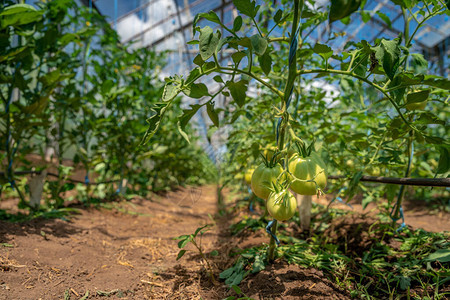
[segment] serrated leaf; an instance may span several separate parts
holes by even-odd
[[[236,8],[240,13],[250,17],[253,18],[255,17],[260,6],[256,6],[256,1],[246,0],[233,0],[233,3]]]
[[[170,81],[165,84],[162,97],[162,101],[167,102],[171,101],[172,100],[178,95],[181,90],[180,84],[172,81]]]
[[[232,30],[235,32],[239,31],[240,30],[242,26],[243,20],[241,16],[238,16],[234,19],[233,26]]]
[[[185,132],[184,130],[186,126],[192,117],[195,115],[202,105],[196,104],[192,105],[191,105],[190,109],[184,110],[183,111],[183,115],[179,117],[177,124],[178,130],[185,140],[190,143],[189,137],[188,136]]]
[[[430,90],[421,90],[423,91],[409,93],[407,96],[407,104],[414,103],[422,102],[428,99],[430,92]]]
[[[177,256],[176,260],[180,260],[178,259],[182,258],[182,256],[188,251],[186,250],[182,249],[184,250],[180,250]]]
[[[146,144],[153,136],[159,128],[164,115],[167,108],[170,104],[170,102],[168,103],[161,103],[157,104],[151,109],[154,113],[155,114],[146,120],[146,121],[149,125],[149,126],[141,142],[141,145]]]
[[[329,46],[323,44],[317,43],[316,43],[313,49],[314,53],[321,55],[325,60],[327,60],[333,55],[333,51],[332,50]]]
[[[383,39],[378,46],[374,47],[375,55],[377,59],[381,64],[389,79],[393,80],[399,66],[400,60],[401,51],[399,46],[400,44],[400,39],[396,39],[392,40],[387,40]]]
[[[377,11],[376,13],[386,24],[388,28],[391,28],[392,27],[392,23],[389,17],[385,14],[380,11]]]
[[[261,56],[265,53],[267,48],[268,44],[267,40],[259,35],[260,34],[256,34],[252,36],[251,35],[250,39],[253,51],[256,55]]]
[[[239,107],[242,107],[245,103],[246,97],[246,93],[248,86],[248,81],[246,80],[241,80],[237,82],[230,82],[232,81],[227,82],[227,85],[233,99]]]
[[[210,102],[208,102],[207,105],[207,113],[209,117],[213,123],[216,127],[219,127],[219,118],[217,113],[214,109],[214,105]]]
[[[200,29],[199,46],[200,54],[202,59],[205,61],[212,56],[216,49],[220,39],[220,31],[213,32],[213,29],[208,26],[203,27],[205,28]]]

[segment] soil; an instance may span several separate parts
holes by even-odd
[[[218,250],[218,256],[210,257],[214,277],[218,278],[219,273],[232,265],[235,259],[228,254],[240,249],[269,242],[263,230],[231,237],[229,226],[244,214],[219,216],[218,212],[215,186],[185,188],[160,196],[155,195],[150,199],[136,199],[126,202],[111,202],[101,208],[84,208],[66,220],[60,219],[37,219],[22,223],[0,222],[0,299],[83,299],[107,299],[200,299],[222,299],[236,294],[221,281],[211,280],[207,265],[190,243],[186,255],[177,261],[178,248],[174,237],[193,233],[200,226],[212,224],[201,238],[201,245],[207,256],[212,250]],[[312,268],[307,269],[279,261],[257,274],[249,275],[240,285],[243,293],[255,299],[350,299],[348,292],[340,289],[320,271]],[[416,227],[429,226],[424,229],[431,231],[450,231],[449,215],[444,213],[432,215],[426,214],[422,211],[408,210],[406,214],[409,226]],[[330,231],[348,230],[348,224],[364,223],[364,217],[354,213],[353,218],[345,218],[338,221]],[[366,245],[360,234],[356,233],[348,242],[353,248],[363,250]],[[15,206],[17,200],[0,201],[0,209]],[[356,212],[361,208],[353,203]]]

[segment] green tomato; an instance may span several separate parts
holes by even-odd
[[[372,176],[380,176],[381,172],[380,168],[377,166],[370,166],[366,169],[368,174]]]
[[[410,103],[405,105],[406,109],[410,111],[417,110],[424,110],[427,104],[427,100],[420,102]]]
[[[257,196],[262,199],[267,200],[271,191],[272,183],[276,183],[278,177],[283,171],[282,167],[278,164],[271,168],[262,163],[257,167],[253,173],[251,180],[251,186],[253,193]]]
[[[292,174],[294,178],[292,184],[291,182],[290,188],[295,192],[302,195],[316,195],[318,191],[317,187],[315,183],[322,189],[326,188],[327,182],[327,176],[325,171],[326,167],[325,164],[319,156],[315,154],[305,158],[301,157],[297,154],[292,157],[289,162],[289,170]],[[314,180],[315,182],[298,181],[294,179],[303,180]]]
[[[268,211],[271,216],[275,219],[279,221],[283,221],[288,220],[295,214],[297,207],[297,201],[293,194],[287,190],[284,190],[280,192],[272,192],[267,200],[266,205]]]
[[[355,167],[353,166],[355,165],[353,160],[349,159],[345,162],[345,163],[347,167],[351,168]]]
[[[254,168],[250,168],[252,169],[249,169],[245,172],[244,179],[246,183],[250,185],[251,183],[252,176],[255,169]]]

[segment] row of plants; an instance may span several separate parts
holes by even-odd
[[[266,227],[270,243],[242,252],[234,266],[220,275],[231,286],[237,284],[249,273],[258,271],[278,257],[291,263],[328,270],[345,289],[357,288],[354,296],[393,296],[398,292],[411,297],[433,297],[432,290],[440,296],[439,289],[448,281],[448,237],[442,234],[432,234],[422,231],[409,231],[403,221],[399,229],[397,221],[403,219],[402,205],[407,189],[402,185],[362,183],[362,176],[385,177],[448,178],[450,166],[448,136],[449,97],[450,81],[429,68],[429,63],[421,53],[413,52],[414,39],[423,26],[431,19],[450,14],[448,4],[442,1],[392,1],[402,12],[404,28],[397,38],[377,38],[371,43],[365,40],[348,42],[342,51],[330,48],[332,41],[347,33],[330,32],[326,42],[319,43],[309,37],[320,24],[338,22],[349,24],[352,18],[360,18],[367,23],[372,16],[365,9],[366,1],[332,1],[329,7],[318,7],[314,1],[282,1],[278,6],[268,2],[260,5],[250,0],[234,0],[234,5],[240,14],[228,26],[213,11],[197,14],[193,24],[194,39],[187,44],[197,45],[199,53],[193,61],[196,66],[186,77],[177,75],[167,78],[161,104],[154,107],[145,139],[151,139],[167,119],[167,114],[178,106],[174,100],[181,93],[200,101],[179,115],[179,133],[187,138],[184,127],[198,110],[206,109],[213,127],[226,126],[232,128],[227,144],[228,152],[221,170],[223,185],[236,186],[242,190],[251,187],[252,195],[246,199],[262,198],[264,209],[273,219],[252,219],[250,226]],[[363,208],[373,201],[380,208],[383,223],[372,228],[378,240],[364,255],[362,269],[357,264],[358,258],[326,240],[324,229],[329,219],[320,219],[312,237],[306,241],[284,236],[284,230],[292,216],[298,223],[311,216],[311,196],[334,193],[338,199],[349,201],[357,194],[363,194]],[[424,187],[409,190],[409,196],[420,195],[422,199],[448,201],[448,189]],[[425,292],[418,296],[409,292],[411,282],[424,288]],[[213,79],[221,88],[213,93],[204,82]],[[228,100],[224,107],[216,107],[216,97],[221,94]],[[380,12],[376,13],[387,26],[392,26],[392,19]],[[179,247],[196,238],[197,232],[192,236],[181,237]],[[332,93],[315,86],[318,81],[331,88]],[[394,238],[403,246],[385,246]],[[233,51],[228,61],[220,61],[226,52]],[[301,205],[299,214],[294,193],[299,195]],[[257,90],[257,96],[248,97],[251,87]],[[387,234],[391,238],[377,237],[379,232]],[[374,283],[381,279],[389,288]],[[329,174],[335,175],[336,180],[326,180]],[[278,223],[283,232],[277,237]]]
[[[76,190],[75,197],[83,201],[135,194],[146,195],[151,191],[165,190],[183,184],[201,184],[214,179],[216,169],[196,143],[189,144],[176,133],[176,115],[183,111],[178,108],[171,112],[171,120],[163,125],[150,147],[143,147],[139,145],[147,126],[146,120],[150,113],[150,108],[160,99],[163,83],[159,78],[164,62],[166,53],[157,53],[150,49],[121,44],[118,34],[113,30],[103,16],[71,0],[55,0],[31,5],[5,1],[0,4],[0,75],[1,116],[0,121],[0,159],[2,166],[0,193],[4,197],[20,197],[19,207],[35,211],[62,208],[70,190]],[[28,195],[30,188],[30,175],[28,171],[41,172],[50,168],[54,169],[52,178],[48,176],[44,186],[44,203],[30,203]],[[81,184],[70,180],[76,171],[83,173],[84,178],[78,178]],[[38,154],[43,158],[38,161],[30,159],[30,154]]]

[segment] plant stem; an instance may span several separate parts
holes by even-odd
[[[290,92],[294,84],[295,80],[297,76],[297,61],[296,56],[292,60],[292,61],[289,65],[289,71],[288,80],[285,87],[284,94],[282,98],[282,111],[285,112],[286,118],[288,117],[287,110],[287,104],[290,96]],[[294,0],[294,16],[291,34],[291,41],[296,38],[295,32],[296,33],[299,20],[299,14],[300,0]],[[282,151],[284,147],[285,132],[287,124],[287,120],[284,120],[280,126],[280,130],[278,148],[279,151]],[[269,262],[273,262],[274,258],[275,248],[275,239],[271,236],[269,244],[268,254],[267,256]],[[272,227],[272,231],[273,235],[276,235],[277,227],[277,220],[274,220]],[[303,7],[303,0],[302,5]]]

